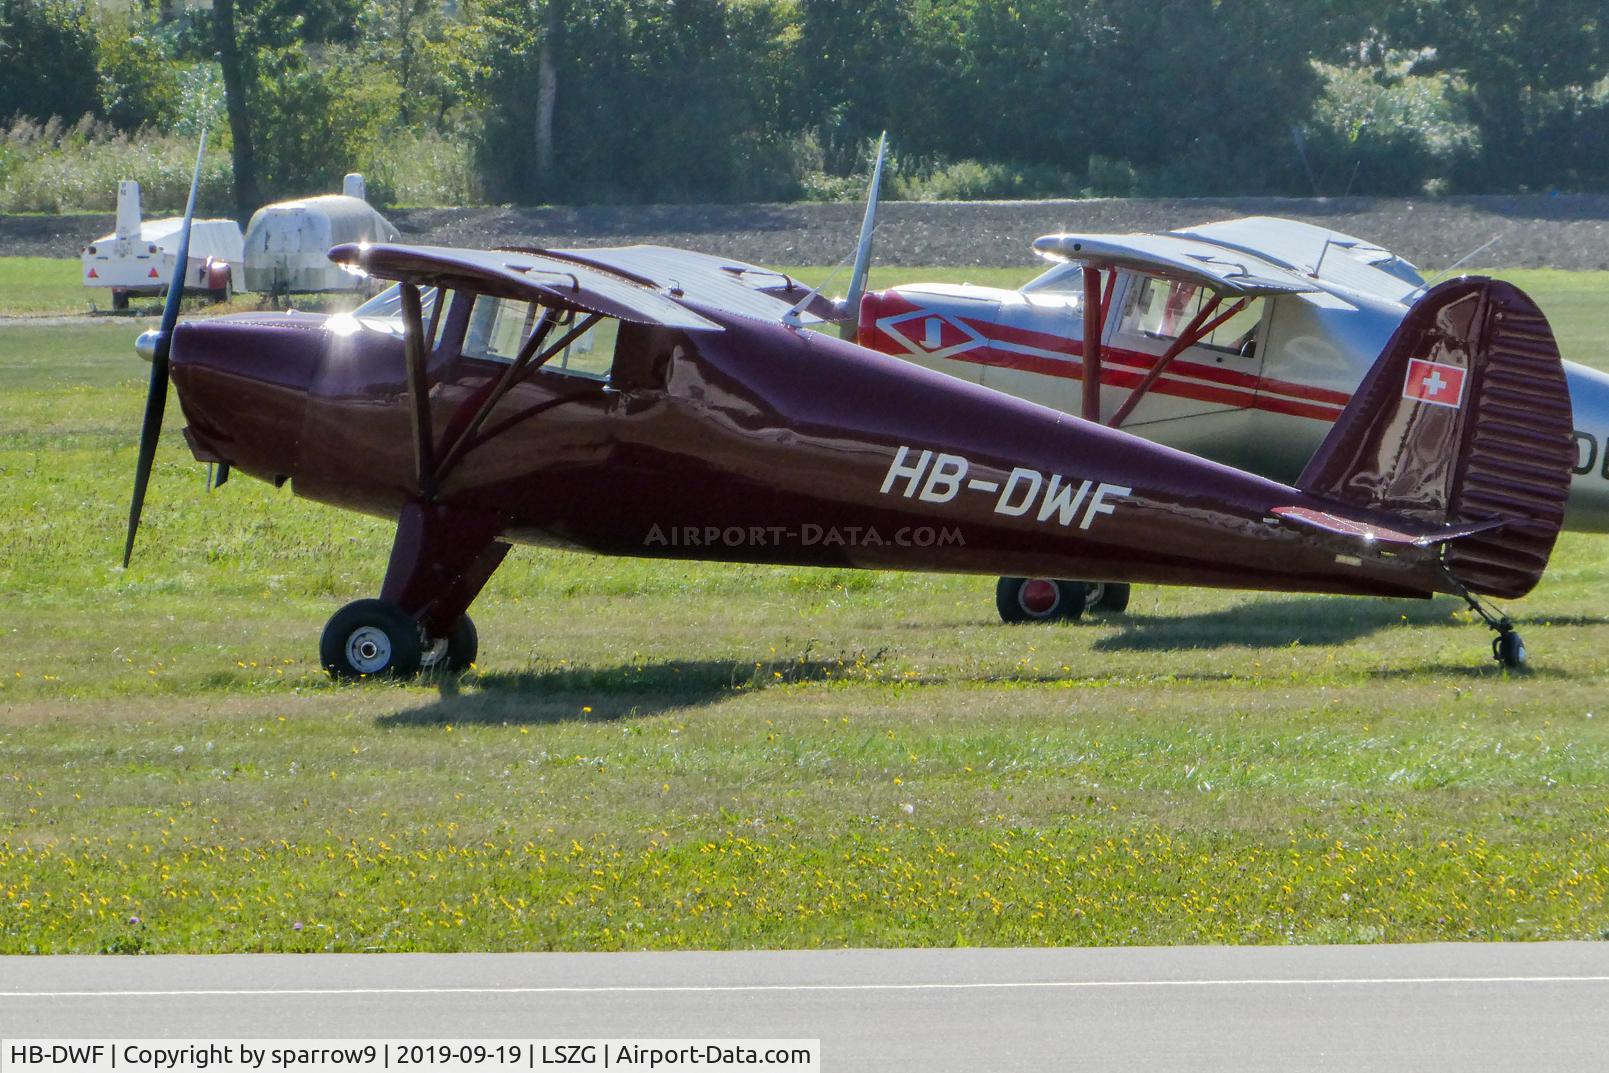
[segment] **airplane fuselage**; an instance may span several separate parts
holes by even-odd
[[[1273,507],[1332,507],[1302,491],[812,333],[704,310],[726,330],[704,333],[622,325],[609,382],[540,368],[507,394],[487,419],[481,442],[467,450],[436,491],[433,502],[504,539],[625,555],[804,565],[1068,577],[1375,595],[1427,595],[1437,588],[1432,548],[1357,553],[1356,542],[1328,541],[1279,522]],[[173,371],[195,453],[267,480],[288,481],[299,496],[393,518],[417,497],[401,337],[356,320],[298,315],[233,317],[181,326],[174,340]],[[506,367],[458,352],[468,308],[460,301],[449,314],[428,364],[430,409],[441,442]]]

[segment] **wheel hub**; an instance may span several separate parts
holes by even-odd
[[[364,626],[353,631],[349,636],[346,647],[348,661],[354,669],[363,674],[373,674],[385,669],[391,661],[392,649],[390,638],[383,630],[372,626]]]
[[[1025,612],[1034,617],[1043,617],[1054,611],[1060,601],[1060,594],[1055,582],[1042,578],[1032,578],[1024,582],[1019,591],[1018,598],[1019,604]]]
[[[432,640],[425,638],[426,647],[421,660],[421,668],[427,670],[442,662],[448,654],[449,644],[448,639],[442,638]]]

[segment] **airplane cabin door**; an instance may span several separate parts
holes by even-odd
[[[1133,405],[1120,427],[1151,439],[1191,451],[1241,431],[1255,410],[1263,367],[1269,303],[1262,297],[1221,297],[1193,283],[1133,274],[1114,304],[1103,357],[1105,389],[1102,402],[1102,420],[1110,420],[1152,368],[1173,353],[1164,370]]]

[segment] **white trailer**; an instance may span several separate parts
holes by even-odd
[[[165,292],[173,273],[179,245],[182,216],[142,222],[141,195],[138,181],[124,180],[119,183],[115,232],[81,248],[83,282],[88,287],[110,289],[113,309],[126,309],[130,295],[159,295]],[[228,219],[193,220],[185,279],[186,288],[210,292],[216,300],[225,300],[243,284],[243,237],[238,223]]]
[[[246,229],[245,286],[252,291],[276,294],[364,290],[368,280],[329,261],[327,251],[336,244],[396,242],[400,232],[366,201],[363,177],[356,173],[345,176],[342,195],[324,195],[269,204],[254,213]]]

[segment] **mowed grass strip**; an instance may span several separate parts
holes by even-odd
[[[144,375],[125,323],[1,330],[0,597],[8,610],[0,665],[0,951],[442,950],[1093,943],[1282,942],[1609,937],[1609,655],[1609,576],[1602,537],[1567,536],[1538,594],[1511,606],[1533,652],[1533,674],[1504,676],[1485,659],[1486,631],[1453,601],[1388,601],[1139,588],[1128,616],[1062,627],[1003,627],[994,622],[991,579],[655,563],[518,548],[477,606],[482,665],[462,680],[336,688],[316,666],[316,633],[336,606],[377,589],[390,530],[240,478],[209,495],[170,418],[132,570],[117,569]]]

